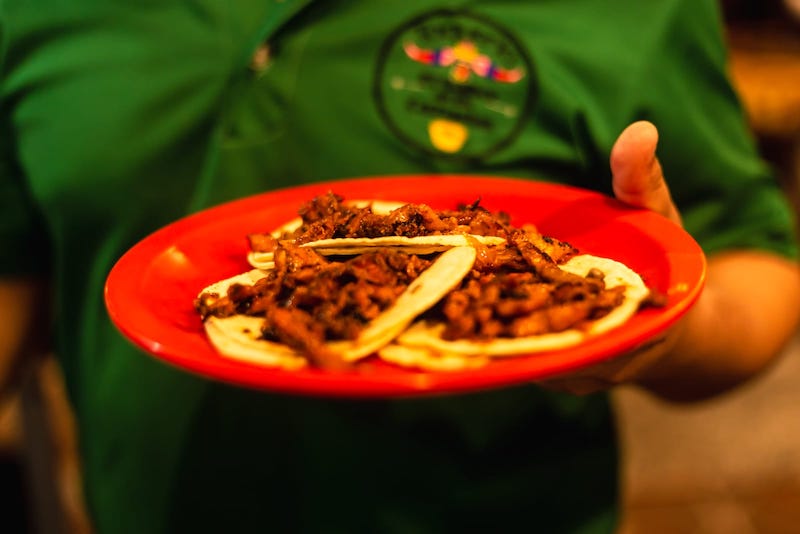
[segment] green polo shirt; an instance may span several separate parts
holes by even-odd
[[[660,128],[660,157],[687,227],[709,253],[737,247],[754,247],[794,256],[791,213],[756,152],[723,71],[725,58],[715,3],[709,0],[510,2],[408,0],[358,1],[173,1],[120,2],[3,0],[0,138],[0,269],[7,274],[45,272],[55,281],[55,343],[77,416],[88,506],[100,533],[265,532],[611,532],[619,498],[613,421],[604,395],[579,398],[546,393],[534,385],[472,394],[408,400],[349,401],[294,397],[234,388],[180,372],[138,352],[111,324],[103,305],[103,280],[122,253],[150,232],[185,215],[221,202],[278,187],[336,178],[401,173],[459,172],[504,175],[559,182],[610,192],[608,153],[618,133],[633,120],[650,119]]]

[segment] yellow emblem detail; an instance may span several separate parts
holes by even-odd
[[[428,125],[428,131],[431,142],[436,149],[446,153],[456,153],[462,149],[468,138],[469,131],[466,126],[458,122],[445,119],[434,119]]]

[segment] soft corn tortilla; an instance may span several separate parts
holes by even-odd
[[[457,362],[459,354],[463,359],[463,368],[469,368],[473,363],[470,358],[486,356],[495,357],[509,357],[567,348],[583,342],[590,338],[623,325],[637,312],[641,303],[649,295],[649,290],[639,275],[627,266],[615,260],[589,255],[578,255],[561,266],[565,270],[585,277],[591,269],[599,269],[604,273],[606,286],[610,288],[622,285],[626,287],[622,304],[603,317],[589,324],[586,329],[572,329],[555,333],[516,338],[499,338],[483,342],[468,340],[446,340],[440,337],[445,325],[418,321],[412,325],[397,338],[395,342],[410,349],[425,349],[415,354],[412,350],[404,354],[387,351],[383,356],[389,361],[399,363],[405,361],[421,369],[430,364],[430,353],[446,355],[450,369],[458,369]]]
[[[496,245],[505,243],[505,239],[500,237],[463,234],[450,234],[412,237],[394,236],[371,238],[336,238],[320,240],[299,245],[303,247],[312,248],[323,256],[354,255],[365,253],[378,247],[399,250],[412,254],[429,254],[443,251],[456,247],[471,247],[476,243],[487,245]],[[259,269],[274,269],[274,256],[272,252],[249,252],[247,260],[252,267]]]
[[[233,359],[270,367],[276,367],[292,370],[306,366],[306,359],[287,346],[260,339],[260,328],[263,320],[257,317],[238,315],[226,318],[208,317],[204,322],[204,329],[209,339],[218,352]],[[199,292],[224,295],[232,284],[252,285],[265,276],[267,271],[260,269],[254,269],[214,283]]]
[[[412,237],[396,236],[388,236],[372,238],[338,238],[324,239],[306,243],[300,246],[312,248],[321,254],[327,256],[360,254],[376,247],[392,247],[414,254],[428,254],[442,251],[459,246],[469,246],[477,243],[485,245],[496,245],[505,243],[505,239],[500,237],[465,234],[447,234]],[[386,214],[406,204],[402,202],[373,200],[355,200],[346,202],[346,204],[361,207],[371,206],[373,212],[377,214]],[[274,268],[274,254],[270,252],[250,252],[247,257],[248,262],[253,268],[266,269]],[[302,220],[298,217],[276,229],[271,235],[276,238],[294,231],[301,226]]]
[[[373,212],[379,214],[386,214],[404,205],[402,202],[373,200],[351,200],[343,202],[347,205],[351,205],[360,208],[371,206]],[[259,269],[270,269],[274,268],[274,264],[273,260],[274,256],[272,252],[251,252],[248,253],[247,260],[252,267]],[[296,231],[302,224],[302,218],[296,217],[271,232],[272,237],[278,239],[287,234]],[[358,254],[362,252],[353,252],[351,251],[347,254]]]
[[[437,303],[443,296],[457,285],[472,267],[476,257],[476,250],[472,247],[454,247],[445,251],[423,272],[413,281],[391,306],[369,324],[354,341],[331,341],[328,346],[346,362],[354,362],[375,352],[392,341],[419,315]],[[206,332],[213,346],[223,356],[266,366],[294,369],[308,365],[307,360],[302,354],[285,345],[261,338],[261,317],[237,316],[224,318],[208,317],[204,322]],[[215,293],[222,295],[232,283],[253,284],[266,274],[261,270],[254,270],[211,285],[200,294],[207,293],[209,288]]]
[[[379,349],[378,354],[381,360],[401,367],[436,372],[446,372],[477,369],[486,365],[491,361],[487,355],[478,355],[472,356],[440,352],[426,347],[414,347],[391,343]]]

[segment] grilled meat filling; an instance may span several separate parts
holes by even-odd
[[[225,317],[239,314],[264,317],[262,335],[264,339],[283,343],[303,353],[315,363],[333,360],[326,343],[335,340],[355,340],[368,323],[393,304],[398,297],[415,278],[431,264],[431,258],[391,250],[379,249],[339,261],[335,258],[325,258],[313,250],[285,242],[275,250],[275,268],[251,286],[234,283],[224,295],[202,293],[195,301],[195,308],[204,320],[208,316]]]
[[[475,202],[454,210],[436,210],[424,204],[406,204],[386,214],[375,214],[370,206],[357,207],[343,203],[341,197],[332,193],[316,197],[304,204],[299,211],[302,223],[298,229],[280,236],[279,240],[292,240],[298,244],[333,238],[371,238],[393,236],[412,237],[460,233],[489,236],[507,237],[512,230],[506,213],[493,214]],[[278,240],[267,234],[251,234],[248,238],[253,252],[270,252],[277,246]]]
[[[507,246],[491,247],[479,246],[478,260],[461,284],[426,314],[426,318],[444,322],[445,326],[443,337],[448,340],[465,339],[484,341],[499,337],[523,337],[563,331],[572,328],[581,328],[589,321],[598,319],[623,302],[624,287],[606,288],[600,271],[594,270],[586,278],[559,269],[558,264],[570,258],[576,251],[552,239],[546,239],[530,231],[520,230],[510,234]],[[536,245],[542,242],[557,254],[558,262]]]
[[[563,270],[558,266],[579,253],[571,244],[542,235],[532,226],[513,227],[505,214],[492,213],[475,203],[452,210],[435,210],[423,204],[408,204],[384,215],[373,213],[371,208],[344,204],[341,197],[330,192],[308,201],[300,210],[301,227],[277,238],[263,233],[249,236],[252,251],[274,253],[275,268],[253,286],[233,285],[225,295],[203,295],[194,303],[202,317],[242,314],[264,317],[262,334],[265,339],[282,342],[306,354],[315,364],[329,358],[328,340],[355,340],[366,324],[390,306],[405,289],[433,260],[428,256],[419,256],[382,248],[348,259],[326,258],[301,244],[323,239],[352,237],[371,238],[389,236],[411,237],[455,233],[504,237],[506,245],[488,246],[474,241],[478,254],[472,270],[457,287],[426,313],[425,317],[445,324],[444,338],[484,341],[499,337],[524,337],[584,328],[588,322],[599,319],[624,302],[624,287],[606,288],[603,273],[594,268],[585,278]]]

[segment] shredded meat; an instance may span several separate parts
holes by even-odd
[[[470,274],[434,308],[425,315],[445,323],[444,338],[449,339],[489,340],[498,337],[521,337],[563,331],[570,328],[583,328],[587,321],[598,319],[620,304],[624,296],[622,288],[606,289],[601,272],[595,270],[586,278],[561,270],[551,254],[564,261],[578,252],[571,246],[553,239],[542,237],[527,228],[510,232],[506,246],[488,247],[479,251],[478,258]]]
[[[248,235],[252,251],[274,251],[275,269],[253,286],[232,285],[225,295],[203,294],[194,303],[202,317],[244,314],[263,317],[263,338],[278,341],[302,351],[317,365],[330,368],[337,360],[326,343],[330,341],[356,339],[365,326],[390,306],[405,289],[433,260],[429,258],[381,248],[352,258],[326,258],[301,244],[326,238],[437,235],[455,233],[504,237],[506,245],[489,246],[474,242],[478,255],[471,271],[459,285],[424,315],[445,323],[445,339],[489,340],[498,337],[530,336],[585,327],[588,322],[603,317],[623,301],[623,288],[607,288],[601,270],[593,269],[585,278],[563,270],[558,266],[580,252],[570,244],[541,234],[531,225],[512,227],[507,213],[490,213],[477,202],[450,210],[435,210],[424,204],[408,204],[384,215],[374,213],[371,208],[346,205],[340,196],[330,193],[316,197],[303,205],[299,211],[302,223],[298,229],[275,238],[268,234]],[[652,292],[645,305],[663,305],[663,296]]]
[[[277,240],[269,234],[263,233],[254,233],[247,236],[249,247],[253,252],[271,252],[277,247]]]
[[[424,204],[406,204],[386,214],[374,214],[371,206],[357,207],[344,203],[342,197],[333,193],[328,193],[316,197],[302,206],[299,211],[302,223],[299,228],[278,238],[284,240],[292,240],[297,244],[332,238],[370,238],[390,236],[412,237],[458,233],[505,237],[513,231],[506,213],[494,214],[479,205],[478,201],[454,210],[436,210]],[[248,237],[251,250],[261,252],[274,250],[278,242],[268,234],[253,234]]]
[[[433,259],[391,250],[379,249],[353,257],[341,259],[324,257],[313,250],[282,241],[275,251],[275,268],[252,286],[237,284],[230,286],[225,295],[201,294],[195,302],[195,308],[204,319],[210,316],[223,317],[239,314],[264,317],[262,332],[264,338],[284,343],[304,353],[317,365],[329,368],[336,360],[325,343],[334,340],[355,340],[368,323],[393,304],[397,298],[416,277],[430,265]]]

